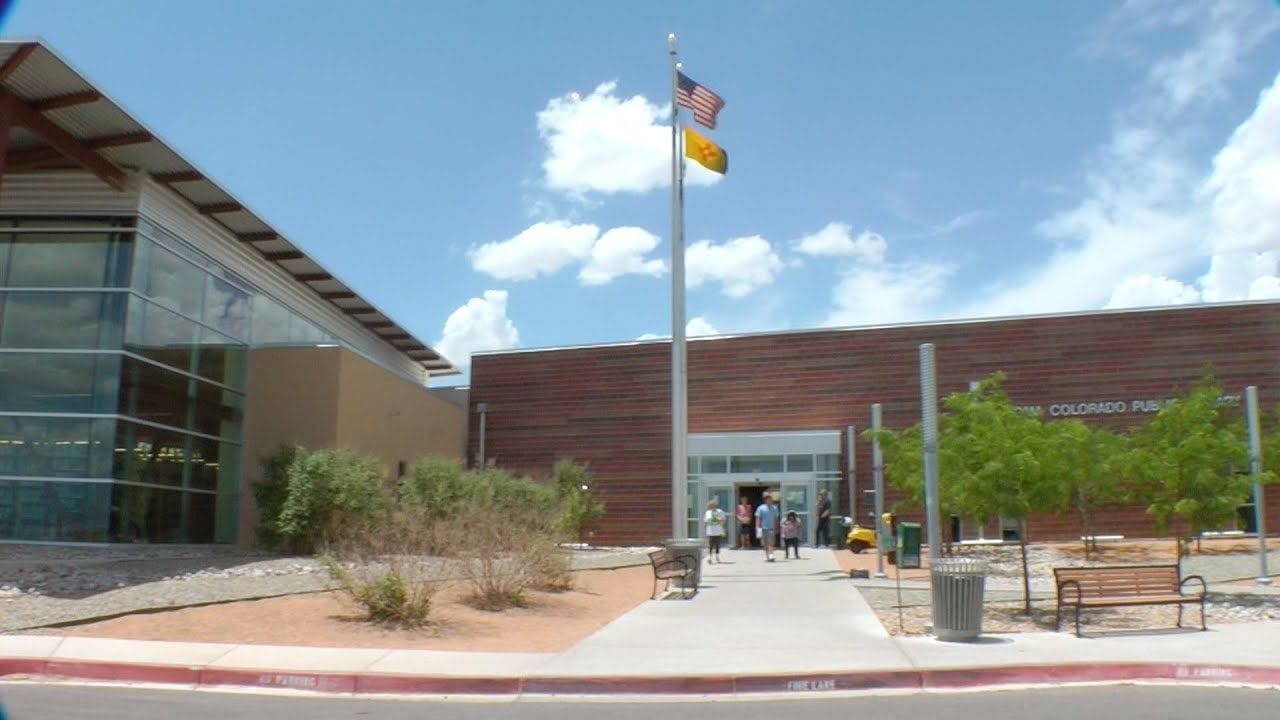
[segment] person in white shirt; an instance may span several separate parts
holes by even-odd
[[[717,500],[713,499],[707,502],[707,509],[703,517],[704,533],[709,542],[708,562],[720,563],[720,545],[726,535],[726,513],[718,507]]]

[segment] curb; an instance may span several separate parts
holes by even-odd
[[[1142,682],[1237,685],[1280,687],[1280,667],[1183,663],[1118,663],[1035,665],[789,674],[628,677],[624,676],[568,677],[449,677],[372,673],[325,673],[29,658],[0,658],[0,679],[38,678],[182,685],[193,687],[279,689],[346,694],[457,695],[503,697],[523,695],[646,695],[691,696],[755,694],[792,694],[894,690],[907,691],[958,690],[1002,686],[1053,685]]]

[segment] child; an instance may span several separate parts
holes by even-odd
[[[788,557],[791,550],[795,551],[795,559],[800,559],[798,553],[799,539],[799,535],[801,528],[801,524],[794,511],[789,511],[781,523],[781,534],[784,546],[784,560]]]

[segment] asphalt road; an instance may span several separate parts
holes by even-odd
[[[234,720],[240,718],[259,720],[333,720],[353,718],[459,720],[488,720],[497,716],[509,720],[641,720],[685,716],[693,709],[698,720],[920,720],[970,720],[974,718],[1033,718],[1037,720],[1198,720],[1216,717],[1264,720],[1280,716],[1280,690],[1199,687],[1101,686],[1083,688],[824,698],[764,697],[677,704],[619,700],[606,703],[539,699],[512,701],[440,701],[268,695],[168,689],[160,690],[62,684],[0,684],[0,693],[11,720],[111,720],[128,718],[132,720]]]

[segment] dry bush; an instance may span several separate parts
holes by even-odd
[[[571,571],[570,555],[556,542],[554,536],[543,535],[531,539],[525,551],[525,561],[534,575],[534,585],[539,589],[551,592],[565,592],[573,589],[573,577]]]
[[[420,512],[410,509],[400,509],[363,522],[344,524],[327,539],[328,552],[321,558],[323,564],[353,602],[365,610],[368,620],[403,627],[418,627],[428,622],[432,599],[444,575],[444,564],[424,551],[431,539],[422,531],[424,520]]]

